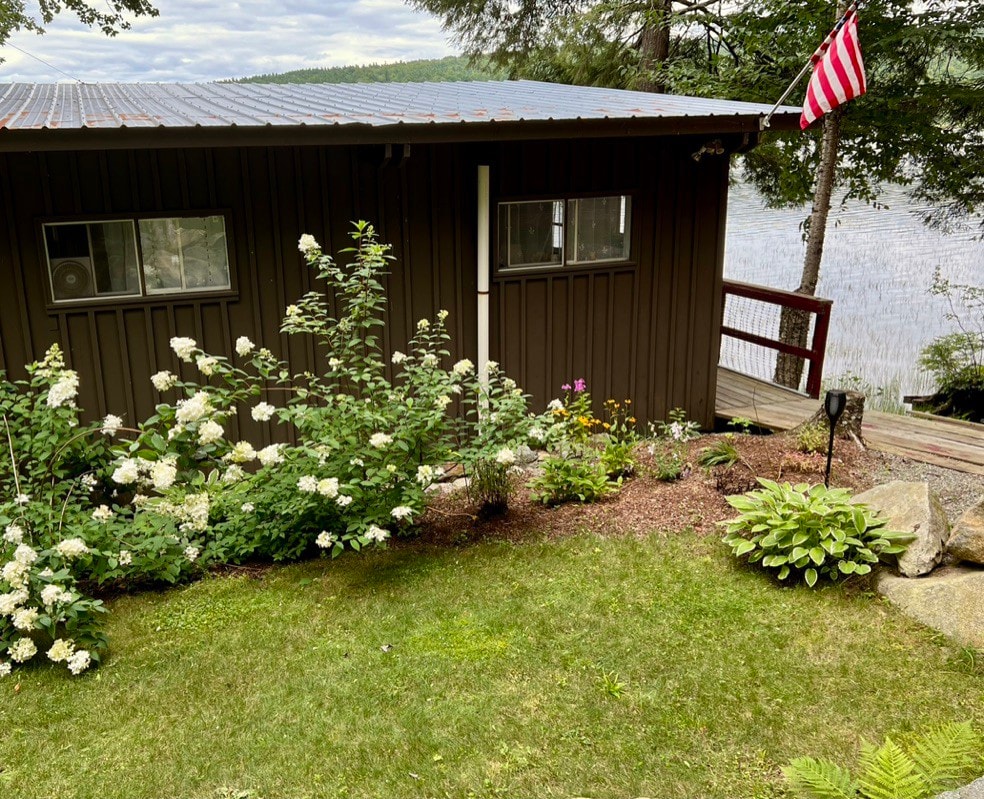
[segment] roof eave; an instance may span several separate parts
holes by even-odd
[[[0,152],[84,150],[307,145],[343,145],[381,143],[440,143],[597,137],[703,135],[759,132],[761,115],[753,114],[737,115],[619,118],[568,120],[534,120],[376,125],[349,123],[344,124],[189,127],[139,127],[60,129],[0,129]],[[771,120],[770,131],[798,130],[798,116],[792,113],[777,113]]]

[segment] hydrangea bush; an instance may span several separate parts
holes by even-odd
[[[127,586],[141,582],[175,582],[211,562],[237,562],[254,556],[282,560],[320,551],[335,557],[345,550],[383,544],[392,535],[410,528],[423,512],[427,495],[450,462],[461,462],[467,474],[505,483],[479,501],[508,502],[508,472],[534,424],[523,392],[493,364],[481,376],[467,358],[451,364],[445,311],[419,322],[406,350],[384,361],[381,346],[385,301],[382,279],[391,257],[368,224],[357,223],[347,265],[339,265],[308,235],[300,237],[299,248],[323,285],[287,308],[281,331],[309,338],[324,362],[318,372],[292,373],[287,363],[241,335],[232,359],[206,353],[194,339],[178,335],[169,342],[176,358],[195,367],[200,379],[184,380],[168,369],[150,378],[161,400],[151,418],[130,429],[115,415],[88,426],[80,425],[76,400],[80,377],[66,367],[56,347],[23,384],[0,383],[0,438],[10,456],[0,459],[0,525],[5,530],[0,546],[0,674],[42,653],[78,674],[100,658],[107,645],[98,621],[105,608],[88,590],[100,583]],[[272,444],[253,443],[239,433],[246,418],[267,426]]]
[[[107,643],[101,630],[102,602],[91,597],[89,587],[95,583],[177,578],[188,562],[184,549],[190,545],[164,531],[134,527],[132,513],[122,509],[106,477],[111,460],[109,437],[120,432],[123,420],[113,415],[96,424],[81,425],[76,401],[80,376],[66,367],[60,349],[54,345],[41,362],[27,366],[28,380],[15,382],[0,379],[0,635],[0,675],[10,672],[11,666],[44,655],[77,674],[99,661]]]

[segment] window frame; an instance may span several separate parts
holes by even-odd
[[[163,305],[208,298],[237,299],[239,295],[236,271],[235,245],[231,222],[232,210],[225,208],[148,212],[79,214],[39,217],[35,220],[42,269],[46,274],[44,279],[47,307],[51,310],[79,307],[91,308],[142,305]],[[63,299],[55,299],[45,227],[51,225],[79,225],[98,224],[108,222],[130,222],[133,228],[140,294],[104,294],[91,297]],[[199,219],[212,216],[222,217],[229,271],[229,286],[225,288],[188,290],[182,289],[148,292],[145,279],[143,253],[139,228],[139,223],[144,220],[181,219]]]
[[[505,195],[495,198],[493,207],[490,234],[495,276],[505,278],[527,274],[549,273],[566,274],[574,272],[606,270],[638,266],[638,259],[634,254],[638,252],[637,234],[634,216],[637,203],[637,189],[612,189],[600,191],[580,192],[567,192],[563,191],[539,194],[515,195]],[[501,251],[500,220],[501,205],[526,202],[562,202],[564,210],[564,222],[562,230],[562,263],[528,266],[504,266],[505,257]],[[629,257],[594,261],[578,261],[568,260],[567,240],[569,216],[569,202],[574,200],[610,198],[612,197],[627,197],[629,206],[626,220],[628,228]]]

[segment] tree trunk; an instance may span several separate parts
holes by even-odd
[[[642,76],[637,85],[637,90],[662,94],[667,88],[662,76],[662,68],[669,57],[671,30],[670,16],[672,11],[672,0],[655,0],[652,7],[653,11],[648,17],[640,39],[640,68]]]
[[[863,445],[862,428],[866,397],[860,393],[848,390],[845,408],[835,427],[835,436],[850,439]],[[812,416],[794,429],[798,430],[804,427],[822,426],[829,434],[829,420],[822,405]]]
[[[807,244],[800,286],[795,290],[799,293],[814,296],[818,281],[828,217],[838,158],[838,147],[840,139],[840,124],[843,111],[842,106],[835,109],[825,117],[820,166],[815,189],[813,207],[807,226]],[[780,318],[779,341],[805,348],[808,343],[810,313],[783,307]],[[795,389],[799,389],[804,363],[803,358],[779,352],[774,377],[776,383]]]

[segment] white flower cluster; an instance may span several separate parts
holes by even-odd
[[[179,400],[177,404],[175,416],[178,423],[183,425],[196,422],[212,413],[213,409],[210,398],[207,392],[200,390],[187,399]]]
[[[188,363],[192,363],[194,353],[197,348],[197,343],[194,339],[187,337],[172,337],[170,340],[170,347],[181,360]]]
[[[320,250],[320,246],[316,239],[311,234],[302,234],[298,241],[298,249],[305,257],[309,257],[313,254]]]
[[[225,457],[232,463],[239,464],[251,462],[257,458],[257,452],[251,443],[246,441],[239,441],[234,445],[230,451]]]
[[[548,433],[539,427],[535,426],[529,429],[528,435],[531,440],[537,443],[542,443],[546,441]]]
[[[157,391],[162,392],[166,391],[174,387],[178,380],[177,376],[167,370],[162,370],[151,376],[151,381]]]
[[[174,457],[169,457],[158,461],[148,461],[141,458],[128,458],[121,460],[112,475],[113,481],[121,485],[131,485],[137,483],[149,484],[158,492],[166,491],[173,485],[177,477],[177,467]]]
[[[318,547],[325,549],[332,547],[337,542],[337,537],[327,531],[323,531],[316,537],[316,543]]]
[[[389,532],[386,530],[376,525],[370,525],[364,536],[370,541],[381,543],[389,537]]]
[[[210,506],[210,499],[207,492],[193,494],[187,494],[180,503],[168,501],[158,501],[152,506],[156,511],[173,519],[179,523],[179,530],[187,532],[203,532],[207,529]]]
[[[59,378],[49,390],[46,401],[47,407],[56,408],[63,406],[74,407],[79,385],[79,376],[74,370],[63,370]]]
[[[548,403],[547,409],[551,411],[558,411],[564,409],[564,404],[559,398],[555,398]]]
[[[246,357],[252,352],[256,345],[246,336],[241,336],[236,339],[235,346],[236,353],[241,357]]]
[[[279,444],[272,444],[265,447],[257,452],[257,458],[263,467],[267,467],[277,465],[283,461],[283,456],[281,450],[283,445]]]
[[[425,488],[438,480],[443,476],[443,471],[439,467],[435,467],[428,465],[423,465],[418,467],[416,475],[416,482]]]
[[[149,479],[155,490],[162,492],[170,488],[174,483],[177,477],[177,467],[174,458],[167,458],[153,463],[149,470]]]
[[[116,415],[108,414],[104,419],[102,425],[101,432],[107,435],[113,436],[123,424],[122,418]]]
[[[464,377],[471,373],[474,369],[474,365],[472,361],[466,358],[456,362],[452,368],[452,372],[459,377]]]
[[[103,524],[107,523],[113,519],[115,514],[107,505],[102,504],[93,511],[92,518],[96,521]]]
[[[41,601],[45,608],[50,610],[56,605],[69,603],[73,600],[74,596],[71,591],[67,590],[60,586],[53,584],[49,584],[44,587],[41,592]]]
[[[221,441],[224,434],[224,428],[217,422],[211,419],[204,422],[198,429],[198,441],[203,446],[207,446]]]
[[[196,357],[196,366],[203,375],[212,377],[218,365],[218,359],[212,356],[201,355]]]
[[[261,402],[251,409],[251,416],[254,421],[263,422],[269,421],[275,413],[276,409],[272,404],[265,402]]]
[[[407,355],[400,351],[393,351],[391,358],[391,362],[395,365],[403,364],[402,363],[407,360]]]
[[[370,446],[379,449],[384,448],[393,441],[392,436],[381,432],[373,434],[370,438],[369,441]]]
[[[11,523],[5,527],[3,538],[5,542],[13,544],[20,544],[23,540],[24,531],[22,527],[15,523]]]
[[[58,543],[55,547],[56,551],[63,557],[69,560],[81,557],[90,551],[82,539],[75,537],[66,539]]]
[[[30,638],[22,637],[8,647],[8,654],[11,660],[15,662],[24,662],[32,658],[37,652],[36,646]]]
[[[391,516],[398,521],[402,521],[406,519],[411,519],[414,512],[412,508],[408,506],[397,506],[392,509]]]
[[[183,554],[190,562],[194,562],[198,558],[200,554],[200,550],[197,546],[189,545],[184,549]]]
[[[516,461],[516,455],[514,451],[507,447],[502,447],[495,456],[495,461],[499,464],[505,466],[512,466]]]

